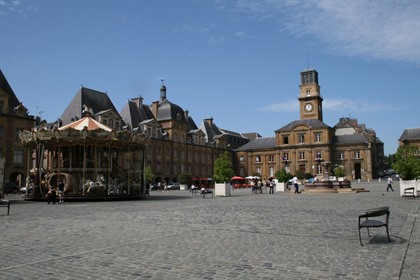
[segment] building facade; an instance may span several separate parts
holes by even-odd
[[[35,123],[34,117],[29,115],[26,107],[19,101],[5,77],[2,71],[0,69],[0,156],[3,160],[4,166],[0,167],[0,192],[3,193],[3,187],[10,187],[11,185],[15,185],[19,187],[25,185],[26,165],[28,158],[26,153],[24,153],[24,148],[19,138],[19,132],[26,130],[30,130],[34,127]]]
[[[318,81],[318,72],[312,68],[301,72],[301,81],[298,99],[300,111],[300,119],[291,122],[276,130],[274,137],[262,138],[257,138],[235,150],[235,168],[238,175],[243,176],[259,174],[264,178],[274,177],[275,173],[283,168],[294,175],[299,169],[306,173],[310,173],[321,178],[327,173],[333,176],[333,171],[336,166],[344,167],[347,179],[353,180],[358,179],[368,180],[378,177],[379,172],[382,168],[379,163],[384,156],[383,143],[376,136],[374,131],[365,129],[363,125],[359,125],[355,119],[342,118],[336,126],[331,127],[323,122],[323,102]]]

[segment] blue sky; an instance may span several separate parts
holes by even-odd
[[[385,154],[395,153],[398,145],[398,139],[405,128],[420,127],[420,1],[367,1],[361,0],[349,1],[211,0],[126,0],[116,1],[0,0],[0,67],[18,97],[33,115],[38,115],[50,122],[59,118],[81,85],[100,91],[107,92],[117,109],[121,110],[129,98],[142,96],[147,105],[158,99],[162,78],[166,83],[168,100],[189,111],[198,126],[206,118],[212,117],[219,127],[238,132],[257,132],[266,137],[274,137],[274,131],[299,117],[298,96],[301,71],[309,67],[318,70],[324,109],[324,122],[332,127],[343,117],[357,118],[359,122],[376,131],[377,135],[385,144]]]

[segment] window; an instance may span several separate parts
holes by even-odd
[[[258,154],[256,157],[255,155],[255,162],[257,162],[257,163],[261,162],[261,158]]]
[[[285,152],[284,154],[283,152],[283,161],[288,161],[289,159],[289,153]]]
[[[257,173],[260,174],[261,174],[261,167],[257,167],[256,170]]]
[[[239,160],[241,161],[239,162],[244,162],[244,156],[240,156]]]
[[[16,128],[15,131],[15,141],[20,141],[19,134],[21,131],[21,129],[20,128]]]
[[[269,168],[269,176],[272,177],[274,176],[274,168],[275,167],[271,166]]]
[[[288,137],[289,136],[283,136],[283,144],[289,144]]]
[[[307,97],[308,96],[312,95],[311,94],[310,90],[306,90]]]
[[[0,114],[3,114],[4,110],[5,112],[4,107],[4,101],[2,100],[0,100]]]
[[[322,153],[319,151],[317,151],[315,157],[315,159],[322,159]]]
[[[345,155],[344,152],[339,152],[338,157],[339,160],[344,160],[345,159]]]
[[[318,175],[322,174],[323,172],[322,165],[318,164],[316,166],[316,171]]]
[[[21,149],[15,149],[14,152],[14,158],[13,162],[16,164],[22,164],[23,162],[23,150]]]
[[[356,151],[355,154],[355,159],[360,159],[361,157],[361,152],[360,151]]]
[[[304,172],[306,171],[305,164],[301,164],[300,166],[299,164],[299,169]]]
[[[321,133],[315,133],[315,142],[321,142]]]
[[[299,152],[299,159],[301,160],[305,160],[305,152]]]
[[[299,137],[299,142],[300,144],[305,143],[305,138],[303,134],[300,134]]]
[[[274,162],[274,155],[269,155],[269,162],[272,163]]]

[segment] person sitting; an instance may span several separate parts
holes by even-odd
[[[51,201],[54,205],[56,201],[56,193],[54,188],[50,188],[47,194],[47,202],[49,205]]]

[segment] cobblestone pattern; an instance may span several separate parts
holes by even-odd
[[[420,279],[420,224],[417,220],[420,199],[400,198],[397,192],[385,192],[385,183],[361,183],[356,185],[364,187],[371,192],[342,194],[296,194],[284,193],[251,195],[248,189],[235,190],[232,197],[194,198],[188,191],[152,192],[150,198],[140,201],[68,203],[54,205],[45,203],[14,201],[9,217],[0,211],[0,279],[382,279]],[[362,231],[363,247],[359,243],[357,228],[357,217],[366,209],[384,205],[390,206],[390,232],[393,243],[388,243],[384,228],[371,230],[374,236],[369,238],[366,231]]]

